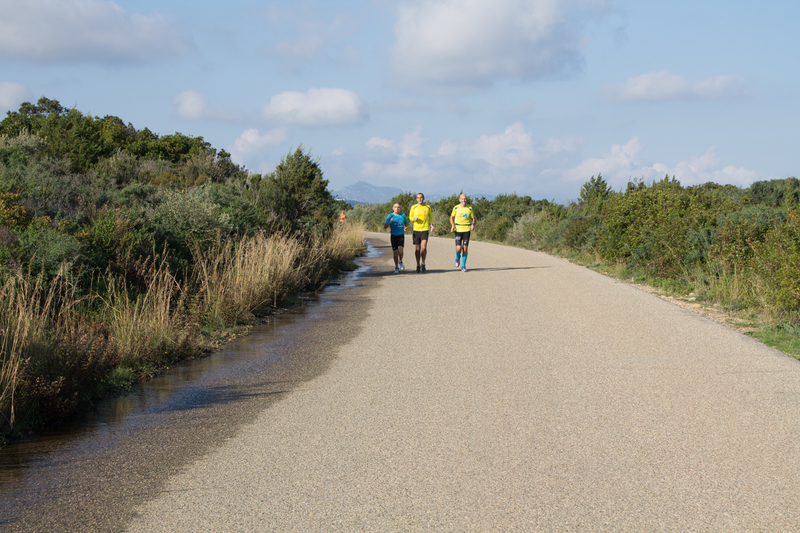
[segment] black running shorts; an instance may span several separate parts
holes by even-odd
[[[400,247],[404,247],[404,239],[405,235],[391,235],[391,240],[390,238],[392,249],[396,250]]]
[[[422,240],[427,241],[429,237],[429,231],[413,231],[412,236],[412,243],[415,245],[420,245]]]
[[[471,232],[469,231],[465,232],[461,232],[455,231],[455,243],[458,247],[460,245],[468,246]]]

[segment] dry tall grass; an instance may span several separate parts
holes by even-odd
[[[32,347],[41,349],[43,344],[52,344],[52,331],[63,329],[65,320],[61,315],[53,313],[53,305],[57,295],[61,292],[68,294],[65,288],[69,286],[61,275],[54,279],[43,298],[42,276],[36,277],[32,283],[20,275],[12,275],[7,278],[0,289],[0,417],[0,429],[6,424],[12,426],[15,419],[15,399],[23,378],[21,374],[22,366],[30,356]],[[69,266],[62,264],[62,273]]]
[[[23,352],[28,340],[28,335],[30,327],[33,322],[30,318],[31,308],[23,303],[30,300],[30,286],[19,277],[10,277],[0,289],[0,358],[0,413],[8,425],[13,425],[15,418],[14,408],[15,396],[20,376],[20,368]]]
[[[177,346],[186,342],[188,333],[184,328],[185,322],[183,304],[184,293],[167,267],[166,262],[152,263],[147,274],[148,284],[146,292],[134,298],[130,294],[124,281],[114,277],[109,277],[104,317],[123,364],[135,365],[144,361],[149,363],[161,360],[163,354],[172,352]]]
[[[22,276],[11,276],[0,287],[0,434],[12,429],[19,413],[15,410],[50,409],[48,413],[26,413],[27,421],[39,416],[49,420],[69,414],[87,394],[95,394],[89,389],[105,381],[116,369],[157,368],[186,353],[200,351],[204,342],[199,332],[200,320],[210,327],[229,327],[247,320],[258,306],[279,304],[288,294],[310,286],[318,287],[333,271],[341,268],[366,249],[362,224],[342,224],[326,237],[309,247],[291,237],[258,235],[233,242],[220,240],[202,253],[195,247],[195,278],[182,288],[163,262],[150,264],[143,277],[148,280],[147,291],[133,295],[122,279],[109,275],[104,279],[105,297],[92,293],[80,299],[66,275],[70,265],[62,265],[62,273],[44,289],[41,276],[32,282]]]
[[[321,244],[325,254],[335,266],[341,266],[355,258],[363,254],[366,250],[365,233],[366,229],[363,222],[350,223],[340,224],[335,227],[329,237]]]
[[[207,252],[201,252],[197,246],[193,252],[198,279],[196,281],[207,320],[226,326],[235,325],[249,315],[256,307],[266,304],[273,305],[302,284],[302,265],[297,265],[303,249],[298,240],[285,236],[259,234],[253,237],[245,237],[236,242],[218,240]]]

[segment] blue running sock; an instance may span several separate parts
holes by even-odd
[[[464,266],[465,267],[467,259],[468,253],[467,255],[466,253],[462,255],[462,266]]]
[[[460,253],[456,253],[456,259],[459,263],[461,260],[462,254]]]

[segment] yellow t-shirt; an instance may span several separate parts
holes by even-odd
[[[413,223],[413,231],[429,231],[430,225],[432,221],[432,213],[430,205],[422,205],[416,204],[411,207],[409,214],[409,219],[413,221],[414,217],[419,217],[419,219]]]
[[[451,216],[454,218],[455,232],[466,232],[470,231],[470,227],[474,220],[474,216],[472,207],[466,206],[462,208],[460,204],[459,204],[454,207]]]

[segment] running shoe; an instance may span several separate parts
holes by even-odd
[[[397,274],[399,273],[399,269],[397,266],[394,270],[394,273]]]
[[[425,264],[422,264],[421,266],[421,270],[423,273],[427,271],[426,270]]]
[[[404,270],[405,269],[404,265],[402,261],[400,261],[399,264],[399,268],[400,270]]]
[[[416,270],[417,273],[420,273],[421,271],[421,266],[419,265],[417,265]]]
[[[467,272],[467,270],[465,266],[461,266],[461,271],[463,272]]]
[[[454,263],[454,265],[457,269],[460,265],[460,263],[459,259],[456,259]]]

